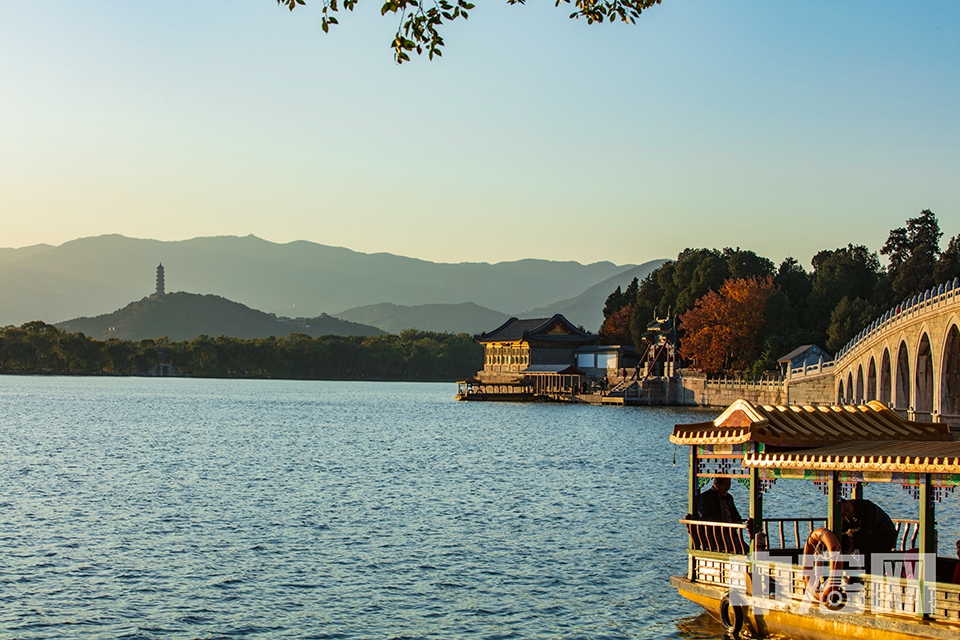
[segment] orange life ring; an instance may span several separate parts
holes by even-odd
[[[812,599],[819,601],[829,608],[834,610],[842,608],[846,602],[846,594],[841,585],[842,559],[841,561],[842,549],[841,542],[831,530],[826,528],[818,528],[811,533],[806,542],[804,549],[803,565],[805,572],[806,594]],[[829,559],[829,572],[824,576],[815,570],[812,574],[807,568],[817,568],[821,565],[818,559]]]

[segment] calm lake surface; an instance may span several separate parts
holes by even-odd
[[[674,423],[711,420],[717,410],[631,408],[454,402],[455,384],[441,384],[2,376],[0,386],[0,637],[30,638],[91,637],[164,638],[711,638],[723,633],[669,587],[668,577],[684,572],[686,538],[677,521],[686,511],[686,450],[675,450],[667,439]]]

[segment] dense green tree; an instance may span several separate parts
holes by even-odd
[[[797,260],[792,257],[788,257],[780,264],[773,282],[786,297],[799,325],[804,322],[804,314],[809,296],[812,288],[811,277]]]
[[[617,287],[615,291],[608,296],[605,302],[603,313],[605,319],[627,307],[632,307],[636,302],[639,286],[638,278],[634,277],[625,290],[621,292],[620,286]]]
[[[932,211],[924,209],[917,218],[908,219],[905,226],[891,230],[887,240],[879,252],[889,258],[888,271],[891,289],[895,300],[901,300],[921,292],[937,283],[935,270],[940,254],[939,242],[942,235],[936,216]]]
[[[435,0],[431,3],[423,0],[385,0],[381,6],[381,14],[399,16],[399,25],[391,45],[398,64],[409,60],[412,53],[427,53],[430,59],[442,55],[442,48],[445,43],[439,32],[446,23],[468,18],[468,12],[474,10],[474,5],[466,0]],[[662,0],[556,0],[555,5],[573,5],[574,10],[569,17],[575,19],[584,18],[589,24],[619,21],[632,24],[642,11],[660,3]],[[338,23],[337,15],[341,9],[353,11],[359,0],[322,0],[321,28],[325,32]],[[278,4],[285,6],[291,10],[305,4],[305,0],[277,0]],[[508,4],[524,4],[526,0],[507,0]]]
[[[18,327],[10,325],[3,328],[0,332],[0,363],[5,371],[13,371],[18,369],[18,363],[23,347],[25,336],[25,332]]]
[[[189,341],[175,342],[166,337],[134,343],[122,340],[95,341],[79,333],[62,332],[45,323],[29,323],[20,327],[0,328],[0,372],[36,372],[145,374],[159,362],[171,363],[178,370],[189,375],[210,377],[247,376],[306,379],[449,380],[468,377],[482,366],[482,347],[466,334],[446,334],[409,330],[400,335],[364,336],[323,336],[316,338],[301,334],[250,340],[243,340],[222,336],[215,338],[203,335]]]
[[[640,284],[632,315],[631,325],[637,322],[641,323],[641,333],[647,325],[655,316],[659,305],[666,294],[663,283],[669,283],[672,277],[672,273],[675,268],[675,262],[668,262],[646,276]]]
[[[834,351],[839,350],[876,316],[876,307],[862,298],[853,298],[843,297],[832,311],[827,332],[826,348]]]
[[[40,321],[34,321],[24,324],[20,328],[23,333],[23,341],[21,345],[21,353],[26,367],[33,371],[56,370],[57,366],[57,360],[56,347],[60,332],[58,328]]]
[[[950,239],[946,248],[941,254],[935,268],[934,278],[936,283],[939,284],[960,277],[960,234]]]
[[[130,341],[114,339],[108,339],[104,345],[102,350],[104,357],[101,361],[103,368],[111,373],[118,374],[131,374],[136,373],[134,366],[134,357],[136,350],[136,346]]]
[[[831,323],[831,314],[842,298],[846,298],[850,301],[859,300],[872,304],[875,310],[882,308],[886,302],[880,293],[883,277],[878,257],[864,246],[851,244],[844,248],[820,251],[812,258],[813,270],[810,292],[804,316],[805,327],[817,336],[817,342],[824,343],[827,337],[826,332]]]
[[[139,341],[136,345],[132,358],[133,370],[136,372],[146,372],[150,370],[158,364],[158,354],[156,341],[148,339],[144,339]]]
[[[92,352],[92,342],[85,334],[78,332],[63,332],[59,335],[56,347],[56,352],[62,365],[62,372],[69,373],[85,368]]]
[[[639,292],[639,281],[637,277],[634,277],[624,292],[622,301],[621,308],[635,304],[638,292]]]
[[[679,254],[677,260],[666,263],[648,275],[640,285],[635,306],[631,316],[631,336],[638,349],[644,348],[648,325],[656,318],[679,315],[691,309],[697,300],[710,290],[718,290],[728,275],[727,263],[720,251],[705,249],[687,249]]]
[[[728,278],[735,279],[750,279],[757,278],[762,279],[775,273],[774,263],[765,257],[758,256],[755,252],[747,250],[726,248],[722,251],[727,263]]]
[[[604,321],[597,333],[606,344],[629,344],[632,340],[630,327],[633,309],[636,304],[640,287],[639,280],[635,276],[625,291],[621,293],[619,286],[607,299],[604,310]]]
[[[675,294],[662,300],[660,312],[671,311],[673,315],[680,315],[693,308],[697,301],[709,292],[718,290],[729,277],[729,269],[728,262],[723,253],[713,249],[695,249],[682,252],[676,261],[672,279],[672,290]]]
[[[617,287],[606,299],[603,311],[603,315],[605,320],[622,308],[623,294],[619,285]]]

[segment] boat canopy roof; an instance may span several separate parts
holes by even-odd
[[[856,441],[812,449],[776,452],[746,453],[743,459],[743,466],[770,469],[794,469],[803,470],[917,473],[960,474],[960,442],[923,441],[919,442],[887,441],[864,442]]]
[[[717,418],[711,422],[676,425],[670,439],[674,444],[693,445],[734,445],[755,442],[782,448],[807,449],[851,443],[878,442],[897,442],[901,448],[906,440],[912,443],[954,441],[947,424],[906,421],[878,400],[859,405],[791,405],[761,406],[742,399],[734,402]]]

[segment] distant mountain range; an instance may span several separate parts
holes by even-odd
[[[174,340],[189,340],[203,334],[215,337],[224,335],[242,339],[248,339],[287,335],[291,333],[304,333],[315,337],[322,335],[381,335],[385,332],[377,328],[326,316],[299,319],[279,318],[218,296],[178,292],[161,296],[144,298],[112,313],[94,317],[82,317],[57,324],[60,328],[73,332],[81,332],[91,338],[100,339],[114,338],[135,341],[167,336]]]
[[[471,303],[452,305],[435,304],[431,305],[405,306],[388,303],[381,304],[359,307],[337,314],[336,317],[380,328],[390,333],[398,334],[405,329],[415,328],[426,331],[478,334],[492,329],[504,323],[511,316]]]
[[[512,316],[471,303],[452,305],[442,304],[407,306],[383,303],[354,308],[334,315],[339,318],[378,327],[391,333],[398,333],[404,329],[411,328],[442,332],[464,332],[476,334],[494,329]],[[513,314],[521,318],[550,317],[559,312],[573,323],[593,332],[598,330],[603,321],[602,311],[607,297],[618,287],[625,289],[634,277],[640,280],[662,264],[664,260],[656,260],[634,267],[594,285],[579,295],[553,304]]]
[[[16,249],[0,249],[0,326],[36,320],[55,322],[110,313],[153,292],[156,265],[162,262],[166,268],[167,291],[186,291],[217,295],[246,307],[281,316],[318,318],[325,314],[394,332],[405,328],[476,333],[496,327],[509,316],[534,317],[563,313],[573,322],[595,332],[600,325],[604,298],[617,286],[625,287],[633,277],[642,277],[664,262],[660,259],[637,266],[601,262],[590,264],[529,259],[497,263],[436,263],[389,254],[369,254],[302,241],[279,244],[252,237],[214,237],[168,242],[111,235],[72,240],[59,246],[37,245]]]
[[[650,261],[629,269],[590,287],[578,296],[541,307],[530,310],[517,317],[550,317],[555,314],[560,313],[573,323],[582,326],[589,331],[596,332],[604,320],[603,310],[607,297],[619,286],[623,291],[635,277],[641,281],[650,273],[661,266],[666,260],[661,259]]]
[[[43,252],[55,248],[51,245],[41,244],[18,248],[0,248],[0,265],[11,263],[34,254]]]

